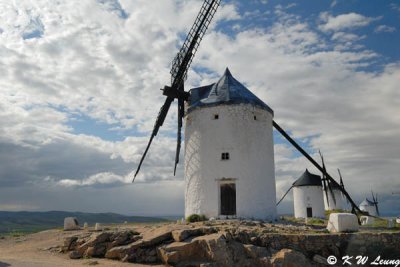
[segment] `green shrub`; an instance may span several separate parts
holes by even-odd
[[[207,219],[205,215],[193,214],[189,216],[186,219],[186,221],[191,223],[194,222],[206,221]]]

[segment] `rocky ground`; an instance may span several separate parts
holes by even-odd
[[[9,236],[5,237],[0,237],[0,267],[6,267],[10,266],[15,267],[60,267],[83,266],[87,266],[91,265],[117,267],[132,266],[136,267],[149,265],[125,263],[112,260],[96,258],[91,259],[89,258],[76,261],[71,260],[68,254],[60,253],[60,249],[65,239],[73,235],[81,235],[84,231],[65,232],[61,230],[48,230],[42,232],[16,237]],[[164,265],[155,265],[159,267]]]
[[[232,220],[226,221],[203,222],[188,224],[179,224],[171,223],[152,225],[123,225],[110,227],[101,231],[95,231],[91,229],[64,232],[60,230],[52,230],[17,238],[8,237],[0,241],[0,267],[7,266],[85,266],[89,265],[118,266],[146,266],[150,265],[161,266],[167,265],[178,266],[325,266],[327,256],[334,255],[340,258],[344,254],[364,255],[370,253],[378,253],[389,256],[400,255],[398,245],[400,241],[400,232],[374,233],[369,232],[342,234],[330,234],[322,227],[295,224],[281,223],[272,224],[261,222]]]

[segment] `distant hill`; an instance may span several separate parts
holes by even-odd
[[[57,211],[39,212],[8,212],[0,211],[0,234],[12,232],[26,232],[26,233],[39,231],[54,228],[63,227],[64,217],[76,217],[81,226],[86,221],[90,226],[97,222],[106,224],[117,223],[122,223],[126,221],[130,223],[145,222],[158,222],[167,221],[166,219],[154,217],[132,216],[127,216],[114,213],[94,213],[72,212]]]

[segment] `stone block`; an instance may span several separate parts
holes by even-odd
[[[96,223],[95,226],[95,231],[102,231],[103,229],[102,225],[100,224],[102,223]]]
[[[370,216],[361,216],[360,219],[362,225],[370,225],[374,223],[375,222],[375,218]]]
[[[331,213],[329,217],[327,228],[331,233],[344,232],[356,232],[359,230],[359,226],[357,216],[353,214],[347,213]]]
[[[74,230],[78,230],[80,229],[79,224],[77,218],[73,217],[66,217],[64,220],[64,231]]]

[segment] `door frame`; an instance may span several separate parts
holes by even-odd
[[[216,179],[218,188],[218,216],[226,216],[230,218],[235,218],[237,215],[238,201],[237,203],[238,197],[238,189],[237,178],[222,178],[220,179]],[[223,185],[224,184],[234,184],[235,186],[235,215],[225,215],[221,214],[221,185]]]
[[[306,207],[306,214],[307,218],[312,218],[313,216],[313,211],[312,207]],[[311,217],[309,217],[309,209],[311,212]]]

